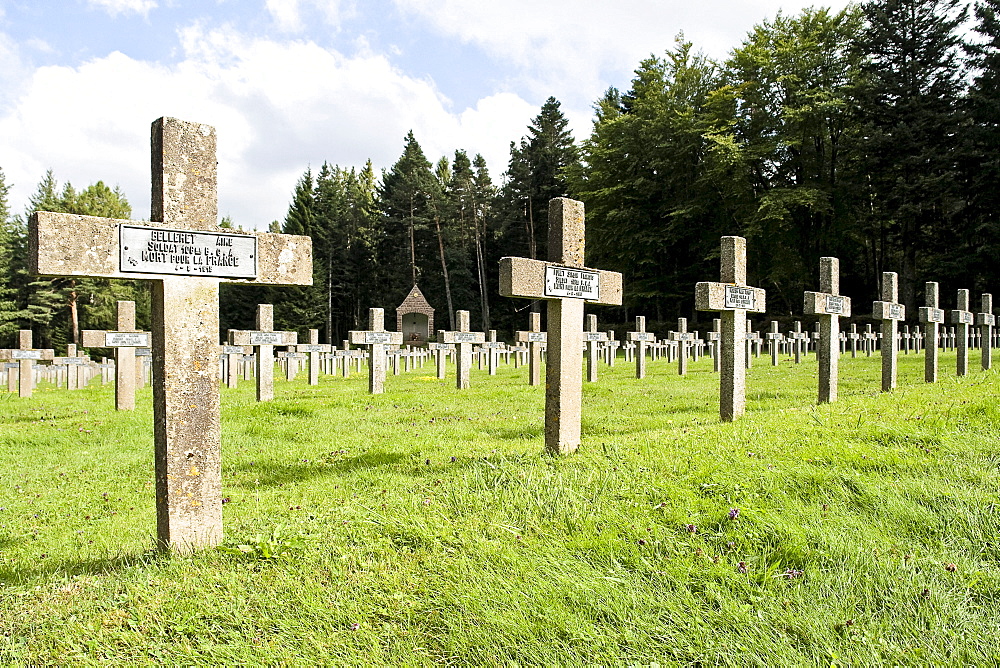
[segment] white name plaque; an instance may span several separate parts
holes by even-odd
[[[231,278],[257,278],[257,236],[236,234],[120,225],[120,268],[121,272],[157,274],[226,277]]]
[[[600,300],[599,272],[595,272],[566,267],[552,266],[545,266],[545,297],[559,297],[578,298],[592,300]]]
[[[149,338],[147,332],[105,332],[105,347],[111,348],[116,347],[150,347]]]
[[[283,345],[283,336],[281,332],[250,332],[250,345]]]
[[[755,293],[754,288],[730,285],[726,285],[724,295],[724,307],[727,309],[739,309],[750,310],[756,308]]]
[[[842,314],[844,311],[844,297],[840,296],[828,295],[826,297],[825,311],[829,314]]]
[[[12,359],[22,359],[41,360],[42,356],[42,351],[38,350],[12,350]]]
[[[365,333],[364,344],[392,344],[392,332],[376,332],[370,331]]]

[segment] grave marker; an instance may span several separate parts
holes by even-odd
[[[369,331],[349,331],[349,340],[351,344],[369,347],[369,394],[380,394],[384,392],[384,385],[386,373],[386,356],[387,346],[398,346],[403,344],[403,332],[389,332],[385,330],[384,319],[384,308],[369,308]]]
[[[587,368],[587,378],[588,382],[596,382],[598,379],[597,363],[598,359],[598,347],[600,343],[608,341],[606,333],[597,331],[597,316],[589,313],[586,317],[586,330],[583,335],[586,346]]]
[[[721,239],[720,282],[700,282],[696,284],[696,310],[721,312],[722,326],[720,338],[721,342],[720,418],[724,421],[733,421],[745,412],[746,332],[747,311],[761,313],[766,311],[766,295],[765,290],[749,286],[746,277],[746,239],[735,236],[726,236]]]
[[[229,330],[229,344],[235,346],[248,346],[256,348],[256,397],[259,402],[271,401],[274,397],[274,347],[294,345],[297,341],[297,333],[289,331],[275,331],[273,321],[273,304],[258,304],[256,316],[255,330]]]
[[[896,387],[898,362],[897,357],[899,344],[897,334],[899,321],[905,320],[905,306],[898,302],[898,275],[894,272],[883,272],[881,295],[883,300],[873,302],[873,318],[882,321],[882,335],[880,351],[882,362],[882,392],[889,392]]]
[[[140,332],[135,329],[135,301],[117,301],[116,327],[118,331],[82,330],[82,343],[84,347],[113,348],[115,356],[116,379],[115,388],[116,410],[135,410],[136,376],[135,348],[151,346],[151,336],[149,332]]]
[[[959,289],[957,296],[957,309],[952,311],[952,320],[956,325],[956,343],[957,353],[956,364],[958,377],[968,375],[969,341],[969,329],[974,321],[974,316],[970,309],[970,294],[968,289]]]
[[[641,379],[645,378],[646,372],[646,349],[647,343],[656,342],[655,333],[649,333],[645,331],[646,327],[645,316],[636,316],[636,331],[626,333],[627,340],[634,343],[634,352],[636,367],[636,378]]]
[[[332,346],[328,344],[319,344],[319,329],[309,329],[309,344],[299,344],[295,346],[295,353],[306,353],[308,356],[307,360],[308,366],[308,383],[314,386],[319,384],[320,353],[331,353]]]
[[[689,333],[687,327],[687,318],[678,318],[677,331],[668,333],[669,339],[675,341],[677,345],[678,374],[682,376],[686,375],[688,367],[689,347],[689,343],[693,338],[693,334]]]
[[[529,385],[535,386],[540,385],[541,353],[542,345],[547,342],[547,334],[540,329],[540,313],[532,312],[529,315],[529,326],[527,331],[518,331],[516,335],[516,342],[528,343],[529,355]]]
[[[222,540],[219,388],[217,377],[219,282],[231,279],[247,279],[259,284],[311,285],[311,240],[307,237],[279,234],[234,232],[216,227],[217,214],[215,129],[210,126],[164,118],[155,121],[152,130],[152,210],[149,223],[37,211],[29,222],[30,272],[46,276],[81,276],[153,280],[152,319],[154,378],[154,427],[158,541],[161,548],[185,552],[218,544]]]
[[[461,390],[470,388],[470,371],[472,364],[472,345],[485,343],[485,333],[470,331],[469,310],[458,310],[456,314],[456,323],[458,328],[456,331],[444,332],[444,343],[456,344],[456,388]]]
[[[30,398],[33,392],[34,384],[34,374],[33,365],[35,360],[54,360],[54,349],[32,349],[32,330],[19,330],[19,348],[0,351],[0,359],[16,360],[18,367],[18,393],[21,398]],[[8,376],[8,387],[12,386]],[[8,374],[12,373],[8,369]]]
[[[993,313],[992,294],[988,293],[983,293],[981,297],[981,312],[976,315],[976,323],[980,330],[981,348],[981,363],[983,371],[991,369],[992,355],[992,345],[993,329],[995,325],[995,317]]]
[[[938,377],[938,364],[939,348],[938,344],[939,328],[945,320],[944,311],[939,308],[939,287],[937,282],[925,282],[925,306],[919,309],[919,320],[923,325],[925,338],[929,343],[925,348],[925,382],[932,383],[936,382]]]
[[[548,300],[547,323],[552,338],[548,343],[546,371],[546,401],[545,442],[550,452],[563,454],[575,451],[580,441],[582,378],[581,362],[584,304],[588,302],[594,304],[620,305],[622,301],[621,273],[584,268],[584,203],[564,198],[556,198],[549,202],[549,262],[511,257],[500,259],[500,294],[504,296]]]
[[[816,350],[819,368],[819,384],[818,399],[819,403],[836,402],[838,387],[839,345],[839,318],[851,316],[851,300],[839,294],[839,259],[834,257],[821,257],[820,262],[820,292],[805,292],[804,303],[804,313],[808,315],[818,315],[820,335]]]

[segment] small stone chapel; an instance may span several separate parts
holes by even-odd
[[[397,331],[403,334],[404,345],[412,345],[421,346],[425,345],[434,329],[434,309],[429,303],[417,285],[415,284],[404,300],[396,309]]]

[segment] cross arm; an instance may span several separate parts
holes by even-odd
[[[827,293],[806,291],[804,294],[804,309],[803,313],[807,315],[836,315],[844,317],[851,317],[851,298]]]
[[[354,345],[372,345],[376,344],[393,345],[402,345],[403,341],[403,337],[402,332],[376,331],[349,331],[349,342]]]
[[[231,330],[228,331],[229,344],[235,346],[276,345],[278,346],[297,345],[297,332],[283,331],[264,332],[245,330]]]
[[[547,342],[547,332],[518,331],[516,334],[516,342],[522,343],[535,342]]]
[[[170,228],[161,223],[135,221],[38,211],[29,218],[29,271],[34,274],[48,276],[81,276],[136,279],[157,277],[164,274],[121,271],[120,266],[120,232],[123,225],[133,228]],[[222,278],[227,281],[282,285],[312,285],[312,240],[307,236],[242,231],[215,227],[206,230],[183,230],[187,233],[223,235],[227,238],[241,237],[256,237],[256,279]],[[197,275],[211,277],[211,273]]]
[[[905,320],[905,306],[894,302],[876,301],[873,304],[873,318],[877,320]]]
[[[54,349],[35,349],[31,350],[9,349],[0,349],[0,359],[9,360],[14,359],[52,360],[54,359]]]
[[[150,332],[137,332],[94,330],[82,330],[82,346],[86,348],[142,347],[150,347]]]
[[[535,299],[556,299],[566,296],[547,291],[546,267],[564,268],[572,272],[582,272],[596,275],[598,290],[598,298],[594,299],[584,298],[586,302],[602,305],[622,305],[622,275],[616,272],[577,267],[568,267],[555,263],[519,257],[505,257],[500,260],[500,284],[499,291],[502,296]]]
[[[449,344],[462,343],[480,344],[485,343],[485,333],[481,332],[468,332],[455,331],[451,332],[444,332],[444,342]]]

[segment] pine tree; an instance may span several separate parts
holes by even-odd
[[[385,278],[385,297],[398,296],[400,299],[426,276],[423,289],[428,298],[442,294],[435,279],[439,275],[436,269],[434,236],[432,231],[434,218],[432,202],[440,198],[440,184],[431,171],[431,165],[411,131],[406,135],[403,153],[390,170],[384,173],[378,189],[378,200],[381,213],[378,261]]]
[[[961,204],[958,167],[962,159],[960,139],[965,121],[962,102],[964,74],[960,56],[963,44],[958,32],[967,14],[958,0],[877,0],[862,5],[867,24],[858,48],[868,57],[863,69],[866,81],[861,108],[866,139],[860,147],[866,181],[870,186],[865,205],[870,212],[865,235],[876,249],[872,269],[879,277],[881,271],[901,267],[901,298],[909,310],[917,307],[918,281],[949,279],[949,268],[943,264],[945,246],[952,245]]]

